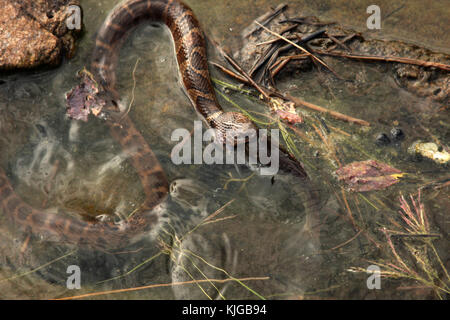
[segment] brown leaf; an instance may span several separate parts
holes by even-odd
[[[397,179],[403,175],[401,171],[386,164],[373,160],[368,160],[366,161],[354,162],[342,167],[334,172],[338,176],[338,180],[343,181],[346,183],[350,190],[360,192],[384,189],[400,181]]]

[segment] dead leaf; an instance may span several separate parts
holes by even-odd
[[[81,80],[80,84],[76,86],[70,91],[66,95],[67,115],[72,119],[86,121],[88,120],[88,114],[93,113],[96,117],[100,113],[106,102],[98,96],[99,92],[98,84],[91,73],[84,69],[85,70],[80,71],[79,76]]]
[[[344,181],[350,190],[358,192],[362,192],[376,190],[382,190],[400,181],[399,178],[404,175],[401,171],[386,164],[373,160],[368,160],[366,161],[354,162],[342,167],[335,171],[335,173],[340,181]]]

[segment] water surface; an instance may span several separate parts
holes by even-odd
[[[435,138],[448,145],[448,112],[436,112],[443,106],[400,89],[384,66],[325,58],[336,71],[345,78],[362,77],[363,87],[352,89],[323,72],[311,71],[280,80],[278,87],[306,100],[372,122],[370,130],[324,117],[326,124],[345,132],[341,135],[334,129],[330,134],[339,151],[337,157],[341,164],[375,158],[410,174],[409,178],[387,189],[362,195],[345,191],[332,174],[339,164],[330,160],[327,148],[309,127],[301,127],[309,141],[298,137],[295,141],[311,180],[308,184],[283,173],[274,178],[257,176],[245,166],[173,165],[169,155],[175,143],[170,139],[173,129],[180,128],[191,130],[198,117],[181,89],[169,33],[165,28],[142,24],[129,38],[122,49],[117,73],[119,90],[125,105],[135,98],[129,115],[158,156],[173,187],[161,218],[164,223],[157,236],[153,234],[120,252],[101,252],[33,239],[30,243],[6,224],[6,219],[0,215],[0,285],[2,298],[52,298],[150,285],[156,287],[137,291],[93,296],[102,299],[151,299],[266,298],[275,299],[332,298],[345,299],[436,298],[433,292],[410,280],[383,280],[381,290],[369,290],[366,285],[367,274],[347,272],[350,267],[366,267],[376,261],[393,259],[380,227],[402,223],[398,215],[400,194],[416,193],[419,186],[446,176],[446,168],[429,161],[413,162],[405,151],[418,138],[428,140]],[[26,201],[37,207],[70,209],[76,214],[113,214],[126,217],[141,203],[143,196],[139,180],[120,147],[114,141],[100,120],[93,119],[86,123],[71,121],[64,116],[64,94],[78,82],[74,74],[88,63],[96,31],[117,1],[99,1],[83,0],[85,32],[74,58],[51,70],[1,75],[0,96],[0,159],[2,167],[7,169],[17,191]],[[314,15],[323,20],[335,21],[364,33],[367,37],[402,40],[443,52],[450,52],[448,26],[449,6],[440,1],[377,2],[387,16],[380,31],[368,31],[365,26],[367,1],[289,1],[291,16]],[[240,31],[270,7],[283,1],[221,1],[198,0],[188,1],[209,36],[232,50],[240,48]],[[424,190],[422,197],[433,231],[443,236],[434,243],[444,264],[448,265],[448,188]],[[374,145],[374,134],[389,130],[394,126],[401,126],[407,138],[400,143],[381,148]],[[68,265],[79,265],[82,272],[82,289],[74,291],[66,288]],[[236,93],[228,93],[229,97],[250,111],[268,112],[266,106]],[[210,60],[219,60],[219,54],[210,46]],[[221,208],[220,213],[207,223],[198,224]],[[219,98],[225,110],[235,110],[231,104]],[[231,82],[217,71],[212,69],[213,76]],[[213,285],[208,279],[229,279]],[[157,284],[176,283],[173,288]],[[247,279],[241,283],[232,279]]]

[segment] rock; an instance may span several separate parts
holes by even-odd
[[[391,142],[388,136],[384,133],[381,133],[376,136],[375,143],[380,146],[384,146],[387,145]]]
[[[68,28],[66,21],[74,14],[69,10],[69,6],[79,6],[78,0],[0,0],[0,70],[28,69],[45,65],[54,66],[59,64],[63,55],[70,57],[73,55],[75,48],[75,39],[81,30],[76,28]]]
[[[448,164],[450,160],[450,153],[445,150],[432,142],[423,142],[419,140],[413,143],[408,149],[408,153],[415,156],[421,156],[430,159],[439,164]]]
[[[396,127],[391,129],[390,133],[392,137],[393,141],[400,141],[404,139],[405,137],[405,136],[401,128],[398,128]]]

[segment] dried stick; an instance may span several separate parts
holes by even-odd
[[[140,58],[139,57],[136,61],[135,65],[132,72],[133,82],[133,86],[131,96],[132,96],[130,102],[126,111],[122,116],[119,121],[120,122],[127,116],[130,111],[135,99],[135,95],[136,81],[135,75],[138,64],[140,60]]]
[[[318,62],[333,73],[336,77],[340,78],[334,70],[329,67],[326,63],[317,57],[312,54],[304,48],[294,42],[271,30],[255,21],[255,23],[256,23],[261,26],[264,30],[282,39],[295,47],[299,49],[310,56],[316,61]]]
[[[205,283],[205,282],[209,283],[211,282],[224,283],[234,281],[249,281],[268,280],[271,278],[267,277],[248,277],[246,278],[242,278],[236,279],[232,278],[222,279],[201,279],[195,280],[197,279],[182,282],[162,283],[130,288],[110,290],[107,291],[95,292],[79,295],[63,297],[54,299],[55,300],[68,300],[77,299],[95,296],[110,294],[128,292],[141,290],[145,289],[167,287],[171,287],[184,285],[189,284]]]
[[[282,3],[278,6],[272,11],[270,11],[256,19],[254,22],[258,23],[260,22],[264,25],[266,25],[287,8],[287,5]],[[244,30],[242,34],[245,39],[260,29],[260,27],[250,26],[250,27]]]
[[[254,73],[263,65],[270,59],[275,55],[277,56],[283,52],[287,51],[293,47],[293,45],[289,43],[283,46],[278,45],[280,44],[274,42],[266,51],[255,63],[249,72],[248,71],[249,75],[253,77]],[[323,34],[327,30],[323,29],[312,33],[308,35],[301,39],[296,38],[292,43],[299,44],[305,43],[318,37]],[[280,39],[278,36],[278,40],[284,40]]]
[[[282,39],[276,38],[262,42],[254,44],[256,45],[254,46],[259,46],[271,44],[278,41],[282,41],[280,40]],[[292,41],[293,41],[297,39],[297,37],[296,36],[292,36],[287,38]]]
[[[288,94],[284,94],[285,98],[293,102],[298,106],[303,106],[313,110],[321,112],[326,113],[338,119],[357,124],[365,126],[370,126],[370,123],[364,120],[363,120],[345,115],[336,111],[333,111],[316,105],[302,100],[296,97],[294,97]]]
[[[216,67],[226,74],[240,81],[241,82],[246,84],[250,84],[250,82],[244,77],[234,72],[223,66],[219,64],[214,62],[210,62],[210,64],[214,65]]]
[[[214,41],[212,39],[212,41],[216,47],[225,59],[242,75],[246,78],[248,82],[258,90],[263,96],[266,101],[270,101],[270,97],[265,90],[260,87],[231,57]]]
[[[277,62],[275,66],[275,64],[269,69],[272,69],[272,67],[276,67],[271,73],[271,77],[274,78],[281,70],[282,69],[292,60],[290,58],[288,59],[282,59],[280,63]],[[280,61],[279,59],[278,61]]]
[[[331,52],[319,50],[313,50],[313,52],[326,55],[344,57],[353,59],[368,60],[382,61],[389,62],[396,62],[400,63],[416,65],[424,67],[435,67],[443,70],[450,71],[450,65],[443,64],[441,63],[421,60],[409,58],[389,56],[369,56],[352,54],[348,54],[341,52]]]
[[[331,40],[345,49],[350,52],[352,52],[351,48],[350,48],[346,45],[345,44],[345,43],[337,39],[333,36],[329,34],[326,35],[331,39]]]

